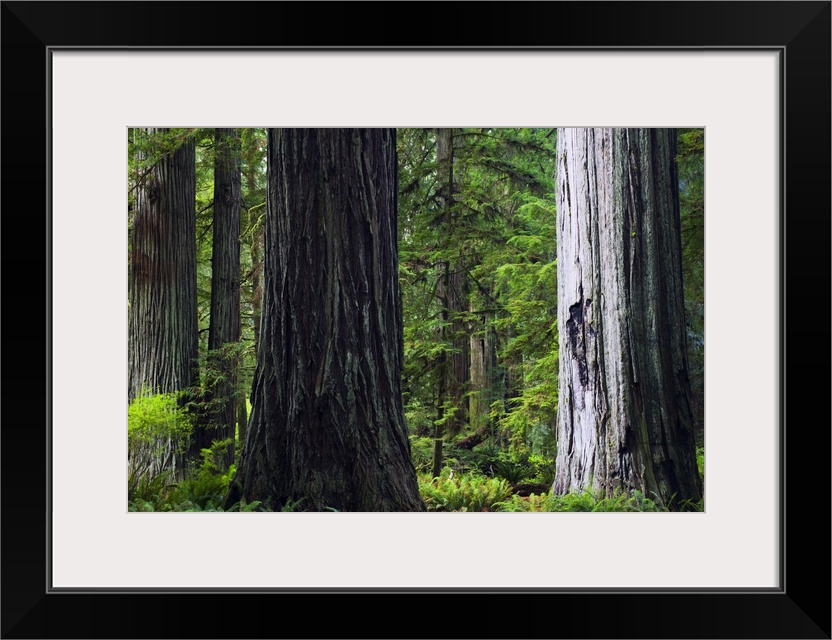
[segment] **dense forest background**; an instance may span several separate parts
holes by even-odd
[[[400,402],[418,495],[427,511],[666,510],[670,505],[659,496],[640,491],[552,492],[556,474],[560,355],[558,323],[557,132],[554,128],[395,129],[394,186],[398,307],[401,318]],[[267,256],[287,253],[292,231],[266,222],[297,195],[289,183],[285,148],[304,143],[265,129],[129,129],[128,134],[128,207],[130,291],[128,508],[132,511],[266,511],[341,510],[306,494],[278,501],[233,490],[250,429],[269,418],[256,413],[258,357],[265,360],[272,337],[262,335],[264,314],[276,315],[280,286],[268,297]],[[686,344],[698,473],[704,477],[704,129],[674,130]],[[169,256],[165,268],[147,262],[149,254]],[[683,505],[687,509],[703,510],[703,498]],[[164,223],[166,205],[179,212]],[[249,462],[257,456],[252,444]]]

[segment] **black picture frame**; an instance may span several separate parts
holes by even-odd
[[[749,2],[322,3],[262,2],[3,2],[0,17],[2,52],[2,248],[3,343],[2,516],[2,629],[2,638],[460,637],[683,638],[830,638],[830,417],[829,412],[830,220],[830,2]],[[369,591],[145,593],[54,593],[49,590],[47,552],[49,518],[47,442],[50,422],[49,388],[61,382],[50,378],[48,339],[51,324],[48,268],[50,254],[48,96],[50,50],[61,47],[120,48],[129,47],[298,47],[579,48],[743,50],[763,48],[779,50],[784,87],[781,98],[782,128],[781,305],[781,494],[781,588],[773,591],[510,591]],[[747,465],[736,499],[754,488],[753,463]],[[257,30],[246,29],[246,21],[256,16]]]

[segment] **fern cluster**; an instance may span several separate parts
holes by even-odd
[[[460,511],[474,512],[491,511],[494,504],[508,499],[512,494],[511,488],[506,480],[502,478],[491,478],[476,474],[455,475],[446,473],[445,477],[433,478],[428,475],[419,476],[419,487],[421,495],[426,504],[428,511]]]
[[[222,506],[235,470],[235,465],[231,465],[227,470],[222,471],[222,454],[230,442],[227,440],[213,442],[211,448],[201,450],[202,463],[190,476],[178,483],[169,482],[170,472],[164,472],[145,482],[141,482],[128,505],[128,511],[197,512],[220,512],[225,511]],[[262,510],[260,501],[254,501],[247,504],[236,503],[228,511],[251,511]]]
[[[609,498],[601,493],[590,490],[579,493],[572,493],[564,495],[552,495],[544,494],[537,496],[533,494],[526,499],[514,494],[507,500],[493,506],[495,511],[521,512],[653,512],[666,511],[661,506],[637,490],[630,494],[618,489]]]

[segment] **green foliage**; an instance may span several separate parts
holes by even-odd
[[[614,512],[648,512],[665,511],[660,506],[641,492],[637,490],[631,495],[617,488],[609,498],[598,492],[587,490],[582,493],[573,493],[552,497],[553,511]]]
[[[138,489],[146,493],[153,487],[158,487],[172,475],[183,472],[185,468],[184,455],[189,443],[189,436],[193,427],[189,415],[181,406],[181,394],[167,394],[141,395],[128,405],[128,497],[132,498]]]
[[[504,478],[490,478],[476,474],[469,474],[459,475],[443,471],[443,475],[439,478],[431,478],[429,474],[423,474],[418,477],[420,493],[427,506],[428,511],[463,511],[472,512],[491,511],[494,504],[506,500],[511,494],[511,488]]]
[[[223,503],[236,469],[234,465],[223,471],[223,454],[230,440],[215,441],[210,448],[201,450],[201,462],[191,475],[177,484],[167,482],[169,474],[165,473],[140,484],[128,504],[128,511],[153,512],[221,512]],[[248,512],[265,510],[260,500],[247,503],[237,503],[229,508],[228,511]]]
[[[253,357],[252,345],[244,342],[231,342],[217,349],[203,351],[198,358],[197,367],[199,374],[199,385],[189,389],[187,395],[188,401],[186,405],[188,409],[202,416],[213,416],[222,412],[226,397],[246,391],[242,377],[238,375],[241,364],[246,357]]]
[[[404,309],[404,400],[410,431],[424,437],[432,435],[436,421],[462,420],[462,434],[498,425],[496,444],[519,449],[529,447],[536,453],[551,456],[554,450],[554,419],[557,403],[557,360],[554,177],[555,140],[552,129],[515,129],[468,128],[453,130],[453,181],[450,205],[438,173],[435,130],[401,128],[396,136],[399,161],[399,260]],[[479,382],[471,381],[462,396],[468,401],[459,407],[441,382],[450,357],[471,341],[483,344],[483,357],[491,363]],[[441,293],[445,271],[449,266],[458,278],[455,293],[463,297],[460,309],[442,307],[448,296]]]
[[[690,499],[681,501],[677,504],[675,509],[676,511],[691,512],[704,512],[704,498],[699,498],[701,499],[695,501]]]
[[[697,466],[700,477],[704,480],[704,475],[705,471],[704,466],[704,447],[701,446],[696,448],[696,454]]]
[[[557,282],[554,203],[534,196],[527,196],[525,203],[518,208],[512,220],[514,234],[507,241],[512,250],[502,256],[502,263],[495,267],[495,285],[503,311],[495,321],[496,329],[506,337],[500,355],[509,376],[518,382],[516,392],[505,401],[491,404],[491,416],[513,447],[531,446],[538,453],[551,454],[554,450],[554,433],[558,394],[557,309]]]
[[[523,481],[531,478],[533,472],[530,466],[526,460],[520,459],[505,452],[500,452],[498,458],[493,464],[491,469],[494,475],[503,478],[512,484],[517,484]]]
[[[431,470],[432,466],[435,441],[433,437],[421,437],[414,435],[410,435],[411,454],[411,458],[417,473],[428,472]]]
[[[501,449],[493,443],[488,442],[479,445],[470,450],[458,449],[456,451],[463,470],[470,471],[472,470],[484,475],[494,475],[493,468],[495,463],[499,460],[501,453]]]
[[[128,511],[151,511],[164,510],[159,508],[166,503],[166,499],[174,485],[172,479],[173,474],[170,469],[153,476],[146,475],[138,477],[132,485],[132,480],[128,480]]]
[[[200,453],[202,461],[195,474],[181,482],[172,493],[171,502],[178,506],[177,511],[222,511],[222,504],[236,469],[235,465],[231,465],[227,470],[223,471],[222,457],[231,440],[223,440],[212,443],[211,449],[202,449]]]
[[[531,454],[528,458],[528,463],[532,468],[534,473],[533,478],[536,482],[543,484],[551,485],[554,481],[555,477],[555,464],[553,459],[537,454]]]
[[[233,505],[226,510],[228,512],[246,512],[263,511],[267,509],[261,508],[262,502],[260,501],[253,501],[249,503],[244,503],[238,502]]]
[[[462,470],[474,469],[478,472],[485,475],[502,477],[512,484],[518,484],[524,481],[550,485],[554,480],[554,460],[539,454],[530,454],[528,448],[519,448],[512,451],[505,451],[492,444],[482,444],[469,451],[459,450],[459,456],[463,464]]]
[[[545,494],[538,496],[532,495],[527,498],[513,495],[507,500],[493,506],[495,511],[525,512],[658,512],[666,510],[637,490],[631,494],[618,489],[608,498],[601,493],[588,490],[582,493],[572,493],[564,495],[554,496]]]
[[[532,494],[527,497],[522,497],[513,493],[508,500],[498,503],[494,505],[494,511],[507,512],[551,512],[556,510],[554,500],[547,494],[536,495]]]

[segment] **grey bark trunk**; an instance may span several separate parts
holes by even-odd
[[[556,474],[553,491],[558,494],[592,488],[610,495],[615,489],[638,490],[670,507],[702,496],[702,488],[696,465],[684,317],[677,180],[675,164],[675,131],[667,129],[568,129],[558,129],[558,318],[560,334],[559,396]]]
[[[401,395],[403,340],[397,264],[395,129],[270,129],[269,134],[269,213],[266,221],[263,320],[252,398],[252,413],[238,471],[225,504],[241,499],[269,501],[273,509],[301,500],[301,509],[353,511],[424,511],[410,454]]]

